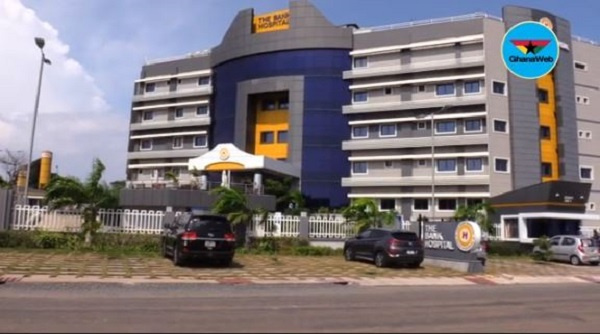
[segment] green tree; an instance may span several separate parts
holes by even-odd
[[[551,260],[552,254],[550,240],[546,235],[534,240],[534,250],[532,254],[532,258],[536,261],[542,261],[546,262]]]
[[[378,228],[391,225],[395,222],[396,216],[396,211],[380,211],[376,202],[370,198],[360,198],[355,200],[347,207],[342,210],[343,215],[349,222],[353,222],[357,234],[369,228]]]
[[[165,173],[165,179],[170,180],[174,185],[176,187],[178,186],[179,180],[178,176],[175,172],[174,170],[171,170]]]
[[[282,212],[288,208],[292,198],[293,179],[289,177],[286,177],[282,179],[278,179],[270,178],[265,180],[265,194],[271,195],[276,197],[276,210]]]
[[[0,177],[0,188],[7,188],[9,187],[9,183],[5,181],[2,177],[1,175]]]
[[[105,165],[98,159],[94,159],[92,170],[86,181],[83,182],[74,177],[65,177],[57,176],[51,180],[46,189],[45,201],[49,205],[50,209],[56,209],[68,207],[72,207],[81,210],[83,219],[82,232],[85,237],[85,242],[86,246],[90,246],[92,242],[92,237],[100,228],[102,223],[97,221],[98,211],[102,209],[118,207],[119,200],[118,195],[119,188],[113,187],[109,187],[105,182],[101,182],[102,176],[105,170]]]
[[[467,220],[476,222],[481,226],[482,231],[486,232],[490,234],[494,234],[494,228],[491,216],[496,212],[487,201],[471,205],[460,205],[456,210],[454,214],[454,219],[458,221],[462,221]]]
[[[218,197],[213,207],[213,212],[220,214],[226,215],[228,220],[231,222],[235,229],[238,237],[238,242],[246,246],[249,246],[249,236],[247,232],[248,226],[252,221],[255,215],[260,215],[260,219],[259,224],[264,224],[268,216],[268,212],[262,208],[255,209],[250,207],[248,203],[247,198],[240,190],[224,187],[220,187],[211,191],[212,193],[217,195]]]

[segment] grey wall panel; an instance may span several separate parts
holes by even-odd
[[[537,95],[536,81],[519,78],[509,72],[508,77],[508,91],[510,110],[510,128],[512,157],[511,162],[511,171],[514,188],[520,188],[541,182],[541,164],[540,153],[538,104]],[[531,20],[531,10],[526,8],[508,6],[503,8],[503,16],[506,30],[525,20]]]
[[[254,54],[286,50],[320,48],[331,48],[352,49],[352,28],[338,27],[334,26],[321,14],[317,8],[305,0],[290,1],[290,29],[272,32],[253,34],[252,29],[253,9],[244,10],[238,13],[231,24],[220,45],[213,49],[211,55],[212,66],[216,66],[229,60]]]
[[[395,29],[384,31],[380,31],[360,34],[356,34],[354,38],[354,49],[363,49],[395,45],[401,45],[432,40],[478,34],[483,33],[482,18],[466,21],[442,23],[406,28]]]
[[[300,76],[286,76],[284,77],[273,77],[250,80],[238,83],[235,131],[235,145],[241,149],[245,150],[247,138],[248,97],[253,94],[267,93],[272,92],[285,91],[289,92],[289,130],[288,162],[301,169],[302,155],[303,126],[304,102],[304,77]]]
[[[13,191],[8,189],[0,189],[0,231],[9,229],[10,227],[12,210],[13,198]]]

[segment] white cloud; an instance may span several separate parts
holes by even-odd
[[[27,152],[29,145],[29,138],[40,63],[40,52],[34,43],[34,36],[44,37],[47,43],[43,51],[52,62],[52,66],[45,66],[33,157],[39,157],[40,151],[49,150],[54,152],[54,164],[59,165],[61,174],[68,174],[84,177],[89,171],[93,157],[100,157],[107,166],[106,178],[111,180],[124,178],[127,128],[128,122],[125,113],[116,113],[106,101],[103,91],[98,87],[94,79],[78,61],[69,55],[70,46],[60,40],[59,33],[51,24],[40,19],[34,11],[24,6],[20,0],[0,0],[0,40],[3,44],[0,48],[0,69],[3,79],[0,83],[0,149],[22,150]]]

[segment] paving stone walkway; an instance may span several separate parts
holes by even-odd
[[[61,276],[82,277],[160,279],[164,278],[175,279],[218,281],[227,280],[306,280],[318,278],[341,279],[372,278],[410,278],[463,277],[467,274],[442,268],[427,266],[418,269],[400,268],[376,268],[373,264],[362,262],[346,262],[341,256],[311,257],[289,256],[247,255],[240,254],[235,257],[233,266],[226,268],[222,268],[206,264],[199,264],[186,267],[175,267],[169,259],[154,257],[143,257],[137,256],[113,258],[107,255],[91,253],[60,253],[56,252],[5,250],[0,250],[0,275],[44,276],[53,277]],[[600,267],[584,266],[575,267],[567,264],[553,263],[538,264],[526,258],[504,259],[493,259],[488,260],[485,274],[495,276],[505,275],[534,276],[559,276],[600,275]]]

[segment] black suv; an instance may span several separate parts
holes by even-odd
[[[161,237],[161,251],[164,257],[170,256],[174,264],[178,266],[182,265],[187,260],[195,259],[202,260],[213,260],[224,266],[230,266],[235,252],[235,236],[232,232],[231,224],[225,217],[209,214],[186,213],[186,212],[177,217],[171,222],[165,222],[164,228]]]
[[[377,267],[385,267],[394,264],[406,264],[410,267],[416,268],[420,266],[424,258],[424,251],[423,244],[416,234],[413,232],[395,230],[373,229],[368,229],[355,237],[347,240],[344,245],[344,253],[346,261],[351,261],[358,259],[373,261]]]

